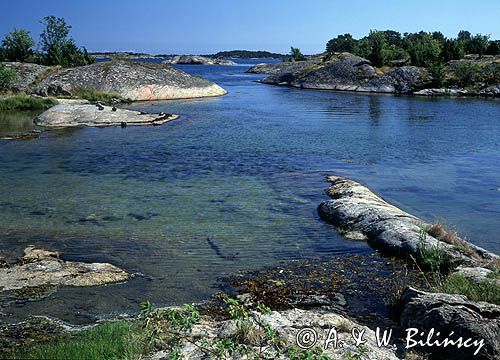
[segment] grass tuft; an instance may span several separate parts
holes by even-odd
[[[44,110],[58,104],[57,100],[50,98],[42,98],[34,97],[26,95],[15,95],[4,98],[0,98],[0,111],[26,110]]]
[[[123,102],[127,102],[130,100],[125,100],[120,96],[116,94],[109,93],[97,91],[93,89],[85,88],[77,88],[72,91],[73,95],[78,98],[87,100],[91,102],[100,102],[104,104],[112,104],[117,101]]]
[[[103,323],[91,328],[52,342],[36,345],[24,351],[17,350],[6,354],[8,359],[85,359],[89,360],[108,359],[137,359],[142,355],[147,353],[151,350],[144,339],[143,330],[138,322],[120,321]]]
[[[500,290],[495,280],[488,280],[480,282],[475,282],[460,274],[451,274],[444,279],[440,291],[451,294],[458,294],[465,295],[469,300],[476,301],[482,301],[495,304],[500,306]]]

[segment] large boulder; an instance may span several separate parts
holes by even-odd
[[[409,94],[428,85],[431,79],[428,73],[425,69],[413,66],[404,66],[382,73],[374,67],[367,59],[347,53],[342,53],[330,60],[322,62],[302,62],[301,67],[269,66],[261,65],[255,68],[251,68],[249,72],[266,72],[272,75],[260,81],[269,84],[284,85],[302,88],[314,89],[388,93]]]
[[[193,98],[224,95],[228,92],[214,83],[208,80],[188,74],[180,70],[162,64],[121,61],[110,61],[97,63],[85,66],[63,69],[47,76],[36,86],[36,92],[43,96],[73,96],[78,89],[89,89],[116,95],[122,98],[134,101],[149,100],[163,100],[187,98]]]
[[[407,331],[407,345],[414,345],[414,341],[422,341],[427,344],[419,349],[430,353],[430,359],[454,359],[458,360],[475,359],[500,359],[500,344],[499,340],[500,328],[500,306],[482,302],[471,302],[465,296],[426,292],[408,288],[403,294],[401,304],[403,308],[400,320],[401,324]],[[471,339],[469,347],[465,346],[459,348],[455,345],[442,346],[434,342],[437,341],[441,342],[446,338],[456,342],[461,336],[464,343],[466,339]],[[427,341],[428,337],[433,345],[429,347]],[[415,329],[419,332],[412,335],[416,331],[407,329]]]
[[[448,243],[432,236],[426,230],[431,226],[424,221],[390,204],[366,187],[352,180],[339,176],[329,176],[328,181],[332,184],[325,193],[333,199],[321,203],[318,207],[318,212],[321,218],[336,226],[349,236],[360,238],[365,238],[372,247],[386,253],[398,256],[419,258],[422,246],[429,248],[438,248],[449,255],[451,262],[458,264],[463,263],[475,266],[483,265],[494,260],[498,261],[498,256],[455,236],[452,243]]]
[[[212,58],[196,55],[177,55],[170,59],[164,61],[163,64],[175,64],[198,65],[236,65],[236,63],[232,61],[219,58]]]
[[[148,114],[130,110],[112,108],[107,106],[86,104],[59,104],[49,109],[34,119],[35,125],[51,128],[71,127],[80,126],[95,126],[97,127],[119,125],[160,125],[166,122],[177,118],[178,116],[170,114]]]

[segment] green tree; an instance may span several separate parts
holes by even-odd
[[[463,43],[457,40],[453,39],[446,39],[442,45],[442,52],[441,57],[443,62],[447,62],[451,60],[457,60],[462,58],[465,54]]]
[[[11,61],[26,62],[31,61],[34,53],[33,48],[35,44],[34,40],[30,37],[30,32],[26,30],[20,30],[14,29],[14,31],[8,33],[2,41],[0,49],[0,57],[4,61]]]
[[[465,51],[468,54],[477,54],[480,56],[484,55],[488,46],[489,42],[489,36],[480,34],[476,34],[476,35],[472,37],[467,41],[466,41],[464,45]]]
[[[390,30],[385,30],[384,32],[385,38],[387,42],[389,45],[393,45],[397,47],[401,46],[402,38],[400,33],[396,31]]]
[[[412,65],[424,67],[429,67],[441,63],[441,43],[435,39],[428,33],[424,32],[421,32],[417,34],[411,34],[405,41],[408,53],[409,53]]]
[[[386,64],[387,59],[386,57],[387,53],[386,49],[387,45],[387,41],[385,37],[385,33],[382,31],[375,31],[371,30],[367,38],[370,51],[368,57],[374,66],[382,66]]]
[[[290,53],[292,60],[297,61],[303,61],[305,60],[305,56],[302,54],[300,49],[292,46],[291,49]]]
[[[54,16],[46,16],[42,22],[45,27],[40,36],[40,41],[41,49],[43,52],[43,62],[48,65],[60,65],[64,67],[68,67],[85,65],[94,61],[88,54],[86,50],[78,48],[73,39],[69,37],[71,26],[67,24],[63,18],[57,18]]]
[[[490,55],[499,55],[500,53],[500,41],[496,40],[494,41],[490,41],[485,53],[485,54]]]
[[[356,41],[351,34],[347,33],[339,36],[328,41],[326,48],[327,53],[332,54],[338,52],[352,52]]]

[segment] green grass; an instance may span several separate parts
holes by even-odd
[[[444,278],[440,291],[452,294],[459,294],[467,296],[467,298],[473,301],[483,301],[495,304],[500,305],[500,289],[495,280],[488,280],[481,282],[476,282],[472,281],[460,274],[452,274]]]
[[[448,271],[451,265],[450,262],[450,257],[444,249],[438,245],[427,245],[422,242],[419,246],[419,252],[418,261],[420,265],[425,270],[436,272],[444,272]]]
[[[0,111],[19,110],[44,110],[58,104],[56,100],[49,98],[41,98],[33,97],[26,95],[15,95],[4,98],[0,98]]]
[[[119,95],[97,91],[92,89],[84,88],[78,88],[73,91],[73,95],[79,98],[87,100],[91,102],[100,102],[104,104],[111,104],[113,99],[117,99],[121,101],[125,101]]]
[[[106,322],[86,330],[84,330],[73,335],[50,342],[37,345],[8,353],[2,358],[15,359],[79,359],[83,360],[104,359],[139,359],[141,355],[149,353],[152,350],[145,338],[145,332],[137,321],[118,321],[114,322]]]

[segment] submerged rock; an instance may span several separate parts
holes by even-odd
[[[219,58],[211,58],[203,56],[195,55],[177,55],[170,59],[163,62],[165,64],[176,64],[199,65],[236,65],[236,63],[232,61]]]
[[[11,266],[0,268],[0,287],[1,291],[6,291],[49,286],[69,286],[82,287],[95,286],[125,281],[131,276],[122,269],[108,263],[87,263],[61,260],[58,253],[44,250],[29,246],[24,251],[24,256],[15,264]]]
[[[162,64],[120,61],[113,61],[109,62],[102,62],[84,66],[60,70],[44,78],[36,88],[36,93],[42,96],[72,96],[77,95],[79,89],[87,89],[110,94],[133,101],[152,100],[163,100],[187,98],[193,98],[224,95],[228,92],[214,83],[208,80],[188,74],[180,70]]]
[[[78,104],[61,104],[53,107],[41,114],[34,120],[36,125],[47,127],[59,127],[92,126],[135,125],[160,125],[164,123],[178,118],[178,115],[166,114],[147,114],[130,110],[119,109],[102,105]]]
[[[498,339],[500,332],[500,306],[482,302],[471,302],[465,296],[425,292],[409,288],[403,293],[402,304],[401,325],[407,329],[412,328],[417,329],[418,333],[413,336],[411,340],[421,340],[425,342],[432,329],[434,336],[431,341],[442,341],[446,338],[454,341],[462,337],[462,341],[472,339],[469,343],[473,341],[484,341],[483,346],[475,345],[458,349],[456,345],[442,346],[425,346],[421,348],[432,354],[431,358],[442,359],[446,358],[459,360],[472,359],[496,359],[500,357],[500,343]],[[474,354],[479,347],[478,354]],[[421,336],[422,331],[425,335]]]
[[[448,254],[452,262],[471,264],[477,266],[498,259],[497,255],[467,242],[457,237],[454,245],[439,240],[428,234],[425,230],[430,226],[426,222],[388,203],[379,196],[366,187],[356,182],[340,176],[329,176],[328,181],[332,184],[325,193],[333,199],[321,203],[318,207],[318,212],[321,218],[347,232],[357,231],[365,235],[369,244],[376,249],[394,255],[405,257],[412,256],[419,259],[419,250],[423,247],[440,249]]]

